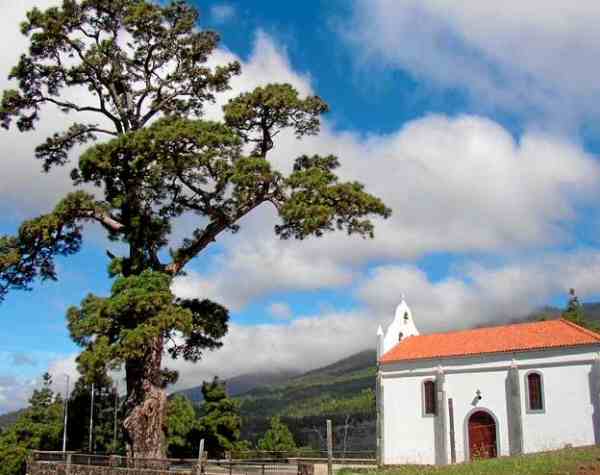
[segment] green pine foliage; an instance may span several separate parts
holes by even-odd
[[[167,414],[167,436],[168,454],[173,457],[180,458],[188,458],[197,457],[198,450],[201,438],[205,440],[204,450],[212,457],[222,457],[228,452],[234,450],[243,450],[249,448],[248,444],[240,439],[240,432],[242,421],[238,402],[228,397],[225,384],[216,378],[212,382],[203,382],[202,389],[204,401],[201,407],[196,411],[188,399],[180,395],[175,395],[169,399]]]
[[[167,413],[167,438],[168,456],[176,458],[188,458],[192,456],[194,450],[199,446],[198,431],[198,420],[193,406],[189,400],[183,396],[176,395],[169,399]]]
[[[170,288],[171,279],[167,274],[146,269],[140,274],[127,277],[120,276],[115,280],[110,297],[104,298],[90,295],[84,299],[80,308],[73,307],[68,310],[69,329],[73,339],[85,349],[78,358],[79,368],[82,373],[94,377],[105,372],[106,368],[116,368],[128,362],[142,362],[147,356],[148,349],[157,339],[171,341],[168,351],[174,358],[181,356],[196,362],[204,350],[220,347],[219,339],[227,332],[228,313],[225,308],[207,300],[182,300],[174,298]],[[155,376],[161,379],[157,382],[163,386],[175,380],[177,375],[163,368]]]
[[[63,431],[63,400],[51,390],[52,379],[47,372],[43,377],[43,387],[34,391],[29,401],[30,406],[21,414],[16,423],[0,434],[0,475],[25,475],[26,459],[32,450],[60,450]]]
[[[258,448],[263,451],[274,452],[283,452],[288,453],[293,451],[297,448],[292,434],[289,429],[281,420],[278,416],[273,416],[270,420],[270,428],[258,442]]]
[[[205,449],[210,456],[223,456],[225,452],[240,448],[240,437],[241,421],[239,403],[227,395],[225,384],[215,378],[210,382],[205,382],[202,387],[204,402],[200,411],[200,418],[198,424],[198,439],[205,438]]]
[[[387,218],[391,212],[380,199],[366,192],[360,182],[341,182],[337,174],[341,161],[333,155],[289,157],[290,173],[273,166],[270,154],[281,131],[289,131],[299,139],[319,133],[321,115],[329,109],[319,96],[302,97],[290,84],[271,84],[233,98],[226,104],[222,122],[203,120],[203,107],[229,88],[229,78],[241,73],[239,62],[209,67],[211,56],[220,41],[216,33],[197,28],[198,13],[189,2],[175,0],[167,4],[145,0],[64,0],[61,6],[29,11],[21,29],[30,44],[9,75],[18,87],[4,91],[0,105],[0,124],[27,132],[38,127],[42,108],[55,107],[74,118],[72,125],[53,134],[35,149],[44,171],[69,165],[74,189],[60,200],[51,212],[23,222],[15,236],[0,236],[0,301],[10,289],[30,289],[34,280],[58,279],[55,257],[72,255],[81,249],[85,223],[97,222],[122,252],[121,256],[107,249],[109,277],[115,279],[109,296],[90,295],[67,313],[71,336],[82,348],[78,369],[90,380],[112,368],[123,367],[127,378],[124,426],[128,450],[141,456],[157,457],[165,454],[166,385],[176,381],[177,373],[164,369],[163,354],[198,362],[204,351],[219,347],[227,329],[227,309],[207,300],[177,300],[170,291],[172,280],[183,273],[187,264],[225,234],[239,231],[241,220],[261,206],[270,206],[280,219],[273,232],[283,239],[303,239],[339,229],[362,237],[373,237],[373,217]],[[195,222],[195,230],[181,242],[170,241],[173,221],[185,217]],[[72,90],[89,90],[89,97],[76,103],[68,99]],[[90,147],[78,157],[71,153],[80,146]]]

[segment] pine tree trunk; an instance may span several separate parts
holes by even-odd
[[[126,361],[127,397],[128,415],[124,422],[127,444],[127,451],[129,456],[137,458],[164,458],[166,454],[165,431],[167,404],[166,392],[161,381],[161,363],[163,348],[163,338],[157,338],[149,348],[146,357],[140,360],[130,360]]]

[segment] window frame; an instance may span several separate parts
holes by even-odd
[[[524,378],[525,385],[526,407],[526,412],[530,414],[542,414],[546,412],[546,403],[545,399],[544,382],[544,377],[542,372],[538,370],[532,370],[525,373]],[[529,379],[531,375],[537,375],[539,378],[539,386],[540,395],[541,409],[532,408],[531,404],[530,383],[530,379]]]
[[[437,414],[437,386],[435,378],[428,378],[421,381],[422,417],[435,417]],[[433,388],[433,412],[427,412],[427,383],[431,383]]]

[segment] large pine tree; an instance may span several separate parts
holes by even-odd
[[[340,162],[333,156],[302,156],[294,159],[292,172],[285,174],[273,168],[268,158],[278,132],[289,128],[298,138],[319,133],[320,116],[328,107],[318,96],[303,97],[289,84],[272,84],[234,98],[224,108],[223,122],[202,120],[203,105],[228,88],[228,80],[241,71],[237,62],[210,68],[207,61],[219,42],[218,34],[197,28],[198,12],[182,0],[165,5],[145,0],[64,0],[61,7],[29,11],[21,31],[29,38],[29,48],[9,74],[19,86],[4,92],[0,109],[0,121],[5,128],[16,125],[23,133],[36,128],[43,107],[55,107],[75,118],[71,126],[54,134],[35,149],[44,171],[69,164],[74,146],[90,145],[75,163],[71,174],[75,190],[58,202],[52,212],[22,223],[16,235],[0,237],[0,299],[9,289],[27,289],[36,278],[56,280],[55,256],[74,254],[80,249],[85,222],[99,222],[111,240],[124,243],[127,251],[118,257],[108,250],[113,287],[109,296],[90,295],[68,313],[70,334],[84,350],[78,360],[80,371],[92,375],[120,365],[126,371],[127,397],[124,427],[130,454],[154,458],[165,454],[166,387],[177,375],[163,366],[164,353],[196,362],[204,349],[217,348],[227,330],[228,310],[208,300],[179,301],[170,291],[171,282],[191,260],[224,233],[239,230],[239,220],[263,204],[272,206],[281,220],[274,230],[279,237],[301,239],[337,229],[363,236],[373,236],[372,216],[387,216],[391,213],[379,199],[365,192],[360,182],[339,182],[336,172]],[[196,215],[196,230],[178,246],[170,249],[169,236],[173,219]],[[88,101],[73,101],[71,91],[89,90]]]

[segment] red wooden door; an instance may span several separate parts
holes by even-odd
[[[494,419],[490,414],[484,411],[476,411],[470,417],[468,423],[469,445],[471,459],[484,458],[491,458],[497,456],[496,426]]]

